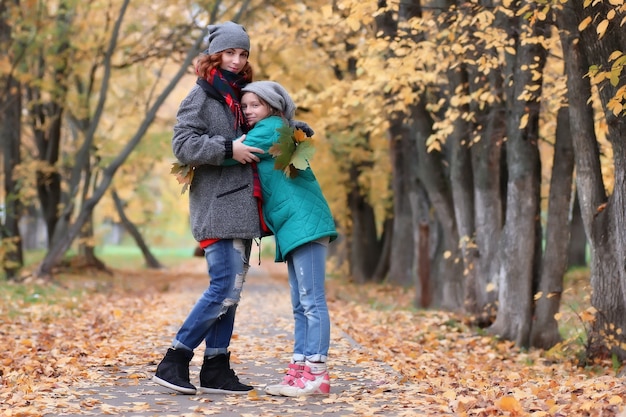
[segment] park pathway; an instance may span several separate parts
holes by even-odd
[[[253,266],[250,271],[239,308],[231,349],[231,363],[242,382],[255,386],[255,391],[248,395],[217,395],[213,394],[179,395],[150,381],[159,360],[138,357],[125,359],[125,366],[112,368],[105,366],[93,371],[102,377],[96,379],[79,381],[63,402],[75,406],[45,416],[103,416],[108,415],[137,416],[239,416],[244,417],[287,416],[400,416],[445,415],[434,400],[432,409],[423,408],[428,403],[427,394],[420,393],[418,388],[403,380],[400,375],[384,363],[377,361],[375,355],[356,343],[336,326],[332,327],[329,363],[331,378],[331,394],[325,397],[291,398],[269,396],[264,393],[263,387],[278,381],[290,356],[293,326],[286,278],[273,268],[272,272],[261,266]],[[191,285],[173,286],[166,292],[175,308],[185,312],[206,286],[206,276],[202,279],[204,264],[200,259],[198,275]],[[161,358],[177,328],[166,329],[153,328],[153,337],[146,338],[146,343],[154,344],[154,358]],[[200,347],[191,363],[191,380],[197,386],[202,357]],[[178,307],[175,301],[185,299],[184,307]],[[331,311],[331,318],[342,313]],[[152,327],[159,327],[156,319]]]

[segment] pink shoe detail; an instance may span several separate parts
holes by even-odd
[[[327,369],[318,374],[312,374],[310,367],[305,366],[300,378],[295,379],[290,385],[284,385],[280,391],[280,395],[292,397],[315,395],[328,395],[330,391],[330,379]]]
[[[274,395],[276,396],[281,395],[280,392],[283,387],[293,385],[295,381],[301,377],[301,373],[305,367],[303,363],[289,363],[287,371],[282,380],[279,384],[269,385],[265,388],[265,392],[270,395]]]

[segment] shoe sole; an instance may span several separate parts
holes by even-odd
[[[269,395],[276,396],[281,396],[280,390],[285,386],[283,385],[281,386],[276,388],[268,387],[265,388],[264,392]]]
[[[308,393],[295,393],[297,394],[287,393],[281,392],[280,395],[285,397],[289,397],[293,398],[298,397],[319,396],[328,396],[331,394],[329,393],[318,392]]]
[[[153,376],[152,381],[160,385],[173,390],[180,393],[188,395],[192,395],[196,394],[197,390],[195,389],[187,388],[175,385],[156,376]]]
[[[223,394],[242,395],[246,395],[251,392],[255,390],[253,389],[245,391],[237,391],[229,390],[214,388],[201,387],[196,390],[199,392],[209,394]]]

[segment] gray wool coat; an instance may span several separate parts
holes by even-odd
[[[235,128],[235,117],[224,101],[212,96],[196,84],[182,101],[178,110],[172,143],[173,154],[181,163],[196,167],[189,190],[190,220],[192,234],[197,241],[212,238],[237,238],[252,239],[261,235],[261,230],[257,202],[253,194],[253,176],[251,164],[228,166],[222,166],[223,161],[232,157],[232,141],[242,135],[242,131]]]

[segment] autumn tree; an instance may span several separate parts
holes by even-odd
[[[105,195],[115,175],[148,131],[157,115],[157,111],[182,77],[191,69],[190,63],[203,46],[207,23],[227,18],[240,19],[246,13],[249,2],[234,2],[225,10],[219,2],[207,8],[173,9],[165,2],[162,7],[137,6],[132,12],[143,16],[141,22],[125,19],[130,1],[79,3],[67,1],[23,5],[2,3],[7,5],[6,15],[19,20],[18,27],[36,34],[28,45],[28,53],[18,74],[23,78],[24,106],[32,135],[37,151],[34,155],[39,161],[36,168],[40,205],[48,226],[49,250],[36,273],[48,276],[76,238],[81,236],[80,245],[92,251],[94,244],[91,237],[94,209]],[[126,94],[119,94],[121,86],[128,89]],[[120,106],[121,99],[133,107]],[[28,8],[38,7],[36,13]]]
[[[626,262],[624,255],[626,248],[626,183],[626,148],[623,140],[626,135],[626,88],[624,66],[626,62],[626,36],[624,30],[626,7],[623,1],[609,0],[598,1],[570,2],[560,10],[559,28],[573,38],[568,51],[572,83],[569,90],[570,112],[576,161],[576,182],[583,222],[589,243],[591,257],[590,262],[592,294],[591,299],[595,315],[588,338],[588,354],[592,357],[612,352],[623,361],[626,356],[624,329],[626,329]],[[597,90],[601,108],[601,120],[604,133],[611,146],[614,175],[607,181],[602,171],[602,155],[593,128],[593,112],[587,99],[590,95],[587,76]]]
[[[392,237],[389,215],[390,197],[388,161],[379,157],[379,151],[386,148],[385,139],[377,133],[384,131],[385,119],[381,113],[372,118],[371,106],[363,108],[357,99],[344,108],[340,103],[360,96],[359,90],[363,82],[357,73],[359,56],[364,38],[363,24],[372,24],[375,20],[367,13],[361,13],[357,19],[349,9],[337,4],[314,1],[289,5],[286,13],[268,7],[264,12],[268,19],[258,19],[250,28],[251,32],[264,35],[254,37],[259,41],[260,56],[253,54],[262,77],[281,81],[293,93],[300,110],[296,116],[310,122],[313,126],[318,150],[312,164],[328,199],[342,235],[341,252],[334,257],[347,260],[347,271],[357,282],[380,281],[387,275]],[[365,12],[371,10],[371,4],[361,4],[360,8]],[[292,58],[295,54],[302,56],[296,63]]]
[[[154,119],[157,111],[178,81],[185,73],[189,64],[198,52],[206,30],[200,32],[194,43],[189,49],[186,58],[177,72],[149,104],[144,117],[127,143],[117,155],[113,155],[112,159],[98,167],[102,172],[94,186],[90,181],[80,183],[81,177],[86,174],[90,179],[92,150],[95,143],[96,133],[104,112],[110,85],[119,38],[122,31],[124,18],[129,2],[124,1],[118,11],[111,15],[115,17],[111,30],[106,32],[109,41],[104,44],[104,55],[101,62],[102,75],[99,81],[98,95],[93,113],[87,116],[87,128],[79,146],[75,164],[72,168],[69,179],[70,187],[70,202],[80,196],[82,202],[81,209],[75,219],[68,221],[63,233],[53,240],[53,244],[36,272],[40,275],[48,275],[90,219],[96,205],[104,195],[111,183],[116,172],[128,157],[143,137]],[[67,220],[72,211],[70,203],[64,210]],[[77,119],[85,121],[85,116]],[[81,183],[83,191],[79,193]],[[83,85],[92,86],[89,82]],[[136,51],[131,50],[130,54]]]
[[[0,225],[0,268],[5,271],[9,279],[15,279],[24,262],[19,227],[19,223],[22,207],[20,199],[20,184],[16,169],[21,161],[20,149],[22,128],[21,117],[22,108],[21,93],[21,82],[14,76],[21,57],[20,50],[21,45],[12,39],[12,26],[9,16],[7,2],[1,2],[0,7],[0,46],[3,52],[0,56],[0,65],[4,70],[0,72],[0,133],[0,148],[3,156],[2,163],[3,191],[4,199],[0,200]]]
[[[405,188],[392,185],[394,208],[394,235],[411,230],[411,239],[395,237],[391,245],[411,246],[411,251],[444,249],[439,257],[428,254],[433,262],[429,271],[436,305],[455,309],[465,300],[466,310],[480,318],[480,325],[490,325],[493,333],[528,347],[532,331],[549,345],[559,339],[554,321],[545,326],[532,320],[542,288],[552,310],[562,281],[568,236],[558,233],[568,229],[572,166],[567,164],[568,146],[561,138],[567,133],[567,117],[560,117],[558,133],[547,129],[557,121],[556,109],[563,106],[563,89],[557,81],[563,74],[553,70],[546,79],[547,50],[558,50],[558,38],[551,35],[548,9],[532,1],[495,3],[487,1],[470,3],[428,2],[427,13],[406,14],[408,9],[420,10],[421,2],[380,2],[375,9],[372,4],[342,3],[341,7],[312,8],[300,16],[307,27],[324,25],[323,37],[360,39],[348,53],[355,66],[350,90],[340,81],[328,83],[323,94],[316,92],[303,100],[309,108],[329,96],[338,107],[331,119],[339,130],[354,131],[354,120],[374,121],[384,117],[383,129],[373,128],[371,122],[364,128],[370,144],[376,143],[376,136],[386,137],[392,167],[390,184],[408,184]],[[436,244],[421,246],[417,231],[420,217],[436,218],[427,240]],[[552,162],[540,159],[541,132],[547,132],[557,154]],[[404,277],[416,274],[419,264],[405,269],[406,262],[395,264],[391,257],[391,271]],[[414,207],[425,206],[422,217],[417,209],[409,208],[412,220],[403,221],[403,203],[414,192]],[[542,180],[541,173],[553,169],[553,186]],[[297,29],[302,41],[319,39]],[[542,190],[548,190],[549,205],[542,205]],[[541,106],[544,94],[550,102],[557,107]],[[541,242],[547,237],[551,245],[545,252]],[[316,45],[328,45],[318,41],[310,44],[317,54]],[[324,55],[333,67],[332,54]],[[403,136],[411,147],[401,146]],[[546,213],[547,222],[544,226],[542,211]]]

